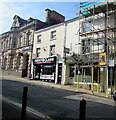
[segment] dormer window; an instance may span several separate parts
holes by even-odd
[[[16,15],[14,18],[14,23],[13,21],[12,27],[19,27],[20,25],[19,21],[20,17]]]

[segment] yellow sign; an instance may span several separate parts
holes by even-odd
[[[100,53],[99,56],[99,65],[106,65],[106,53]]]

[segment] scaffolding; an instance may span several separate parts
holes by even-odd
[[[81,19],[80,18],[79,35],[79,40],[81,44],[82,48],[80,58],[79,56],[77,64],[78,70],[81,66],[82,70],[82,77],[84,84],[85,84],[86,80],[85,81],[86,73],[86,69],[89,68],[91,69],[91,83],[90,88],[92,92],[95,90],[94,87],[94,78],[95,72],[97,73],[96,82],[97,86],[96,89],[99,93],[100,89],[104,89],[100,91],[106,92],[106,96],[108,96],[109,81],[109,77],[113,76],[110,81],[111,94],[112,92],[112,88],[113,78],[114,80],[114,86],[116,89],[116,66],[114,62],[116,58],[116,26],[115,22],[116,16],[116,2],[112,1],[105,1],[107,0],[101,1],[99,0],[96,2],[92,0],[91,0],[87,2],[81,2],[79,8],[81,9],[77,13]],[[103,71],[105,71],[105,80],[106,81],[102,80],[103,84],[104,85],[100,87],[101,83],[100,78],[101,78],[100,73],[101,69]],[[77,80],[78,82],[78,88],[79,86],[79,80]],[[114,69],[114,74],[112,74],[113,72]],[[83,88],[85,89],[85,85]],[[95,71],[96,69],[97,71],[97,72]]]

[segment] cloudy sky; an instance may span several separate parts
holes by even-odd
[[[38,19],[42,21],[45,21],[45,9],[48,8],[52,10],[54,10],[60,13],[65,16],[65,20],[67,20],[77,17],[76,11],[79,11],[77,10],[79,2],[74,2],[76,1],[72,2],[68,1],[64,2],[63,1],[59,2],[60,1],[53,2],[47,1],[49,2],[44,2],[33,0],[35,2],[27,1],[26,3],[26,0],[22,2],[21,1],[21,0],[19,1],[21,2],[15,2],[15,0],[14,1],[9,0],[9,3],[8,0],[5,0],[5,2],[2,2],[2,0],[0,0],[1,1],[0,4],[0,34],[4,33],[5,32],[9,31],[12,24],[14,15],[18,15],[22,18],[26,19],[26,20],[30,17],[32,17]]]

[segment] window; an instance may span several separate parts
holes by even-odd
[[[40,55],[40,48],[37,48],[36,51],[36,56],[39,57]]]
[[[55,71],[55,67],[52,65],[43,65],[42,68],[42,74],[45,75],[53,75],[53,74]]]
[[[50,56],[55,55],[55,45],[51,45],[50,48]]]
[[[22,34],[19,38],[19,47],[22,47],[23,45],[23,38]]]
[[[74,77],[74,65],[71,64],[70,67],[69,77]]]
[[[41,41],[41,35],[38,35],[37,38],[37,43],[40,43]]]
[[[17,47],[16,46],[16,38],[14,38],[13,44],[13,48]]]
[[[88,53],[90,53],[90,48],[91,44],[90,46],[90,40],[83,40],[82,43],[82,52],[83,54]]]
[[[56,31],[52,31],[51,34],[51,40],[56,39]]]
[[[92,26],[90,22],[83,22],[83,32],[91,32],[92,30]]]
[[[27,33],[27,45],[30,45],[31,43],[31,33]]]

